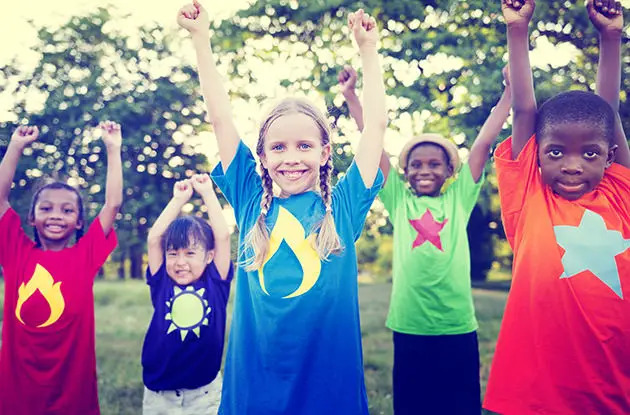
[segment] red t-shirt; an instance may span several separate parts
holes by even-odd
[[[630,415],[630,248],[630,170],[616,163],[607,169],[603,179],[593,191],[572,202],[561,198],[542,182],[537,162],[537,144],[533,136],[515,161],[511,159],[511,138],[497,148],[495,155],[503,222],[507,237],[514,253],[512,287],[508,298],[489,378],[484,407],[497,413],[509,415],[545,414],[550,415],[587,414]]]
[[[0,354],[0,415],[30,415],[39,414],[78,415],[99,414],[96,372],[93,285],[95,275],[115,247],[118,240],[113,230],[106,236],[97,217],[84,236],[73,246],[60,251],[43,251],[35,246],[22,229],[19,216],[10,208],[0,219],[0,264],[3,268],[5,291],[1,349]]]

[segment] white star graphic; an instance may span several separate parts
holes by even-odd
[[[554,226],[554,231],[558,245],[562,247],[565,251],[561,261],[564,267],[564,272],[559,278],[569,278],[585,270],[590,271],[623,300],[623,296],[619,272],[615,260],[615,256],[630,248],[630,239],[624,239],[620,231],[607,229],[604,220],[599,214],[586,209],[579,226]]]

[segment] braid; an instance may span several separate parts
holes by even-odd
[[[332,198],[331,179],[333,168],[332,157],[329,157],[327,163],[320,168],[320,184],[321,194],[325,207],[325,213],[320,225],[316,241],[316,249],[319,255],[322,260],[327,260],[330,254],[338,252],[342,250],[341,242],[338,234],[336,228],[332,214]]]
[[[253,251],[253,255],[241,261],[241,265],[247,271],[254,271],[259,269],[263,264],[267,252],[269,241],[269,233],[266,224],[266,218],[273,199],[273,183],[267,169],[264,168],[261,163],[263,193],[261,198],[260,207],[261,211],[254,225],[246,235],[243,242],[243,252]]]

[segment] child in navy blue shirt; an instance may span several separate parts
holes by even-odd
[[[230,233],[210,179],[207,174],[197,174],[190,179],[179,181],[174,186],[173,197],[157,219],[148,235],[148,259],[147,282],[150,287],[154,312],[145,339],[142,352],[143,378],[145,386],[143,405],[143,414],[217,414],[221,396],[221,377],[220,373],[226,321],[226,308],[233,271],[230,255]],[[193,190],[201,196],[207,208],[210,224],[195,216],[178,216],[182,208],[192,198]]]

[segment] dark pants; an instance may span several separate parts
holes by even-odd
[[[393,332],[394,354],[393,379],[393,399],[395,415],[479,415],[481,411],[479,361],[477,331],[469,333],[456,335],[439,335],[435,336],[413,335]]]

